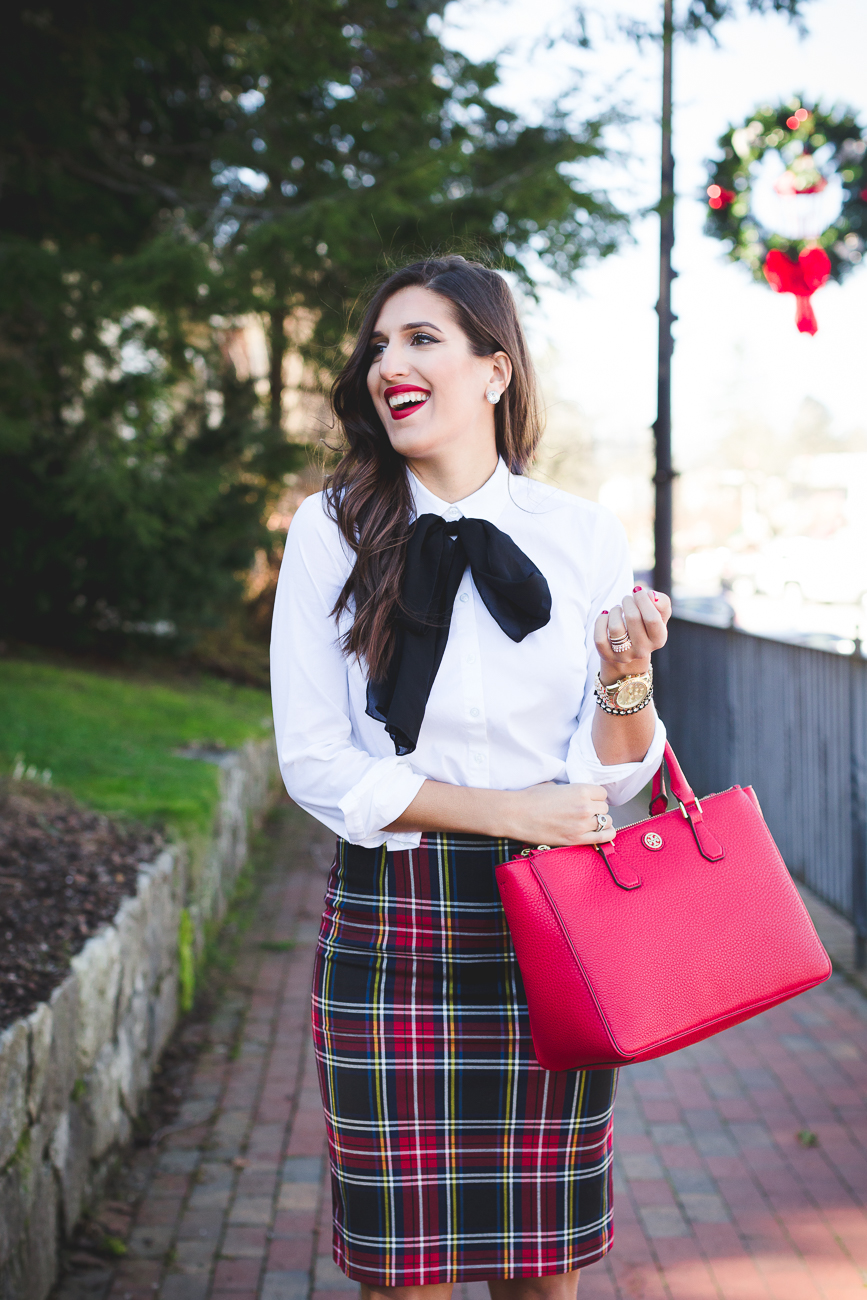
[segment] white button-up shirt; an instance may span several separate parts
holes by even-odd
[[[420,833],[382,830],[407,809],[426,778],[476,788],[521,789],[546,781],[604,785],[610,804],[622,804],[639,792],[661,762],[666,732],[658,720],[651,746],[642,762],[603,766],[590,738],[595,706],[593,686],[599,663],[592,632],[598,613],[620,602],[634,586],[624,530],[615,516],[604,508],[528,478],[511,475],[503,461],[480,490],[454,505],[440,500],[410,474],[416,516],[433,512],[448,520],[464,517],[485,519],[509,535],[546,576],[552,595],[551,621],[516,645],[497,625],[480,598],[467,567],[455,599],[446,649],[430,694],[415,752],[399,758],[383,725],[366,714],[366,675],[362,664],[342,654],[332,610],[355,559],[317,494],[303,501],[289,529],[276,597],[271,644],[271,672],[276,736],[280,766],[288,792],[297,803],[340,836],[355,844],[399,850],[418,846]]]

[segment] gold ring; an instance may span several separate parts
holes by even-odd
[[[597,821],[597,833],[607,829],[608,817],[604,814],[597,813],[595,814]]]

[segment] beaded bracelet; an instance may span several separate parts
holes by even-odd
[[[603,700],[598,691],[594,691],[597,704],[603,711],[609,714],[617,716],[626,716],[637,713],[645,708],[650,702],[653,696],[653,688],[652,684],[646,696],[639,704],[628,709],[619,709],[610,705],[607,700]]]

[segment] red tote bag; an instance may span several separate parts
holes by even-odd
[[[664,758],[679,807],[668,812],[662,766],[655,779],[650,819],[619,830],[612,844],[529,850],[496,868],[498,884],[526,990],[534,1046],[539,1063],[548,1070],[608,1068],[660,1057],[747,1019],[828,979],[830,962],[764,820],[753,789],[738,787],[697,800],[668,744]]]

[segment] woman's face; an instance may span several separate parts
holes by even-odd
[[[371,340],[372,356],[367,383],[373,402],[394,449],[411,463],[448,457],[449,453],[464,456],[485,451],[496,457],[494,407],[485,396],[490,389],[502,396],[511,377],[511,362],[502,351],[487,357],[474,357],[467,338],[457,323],[448,300],[425,288],[414,286],[401,289],[385,301]]]

